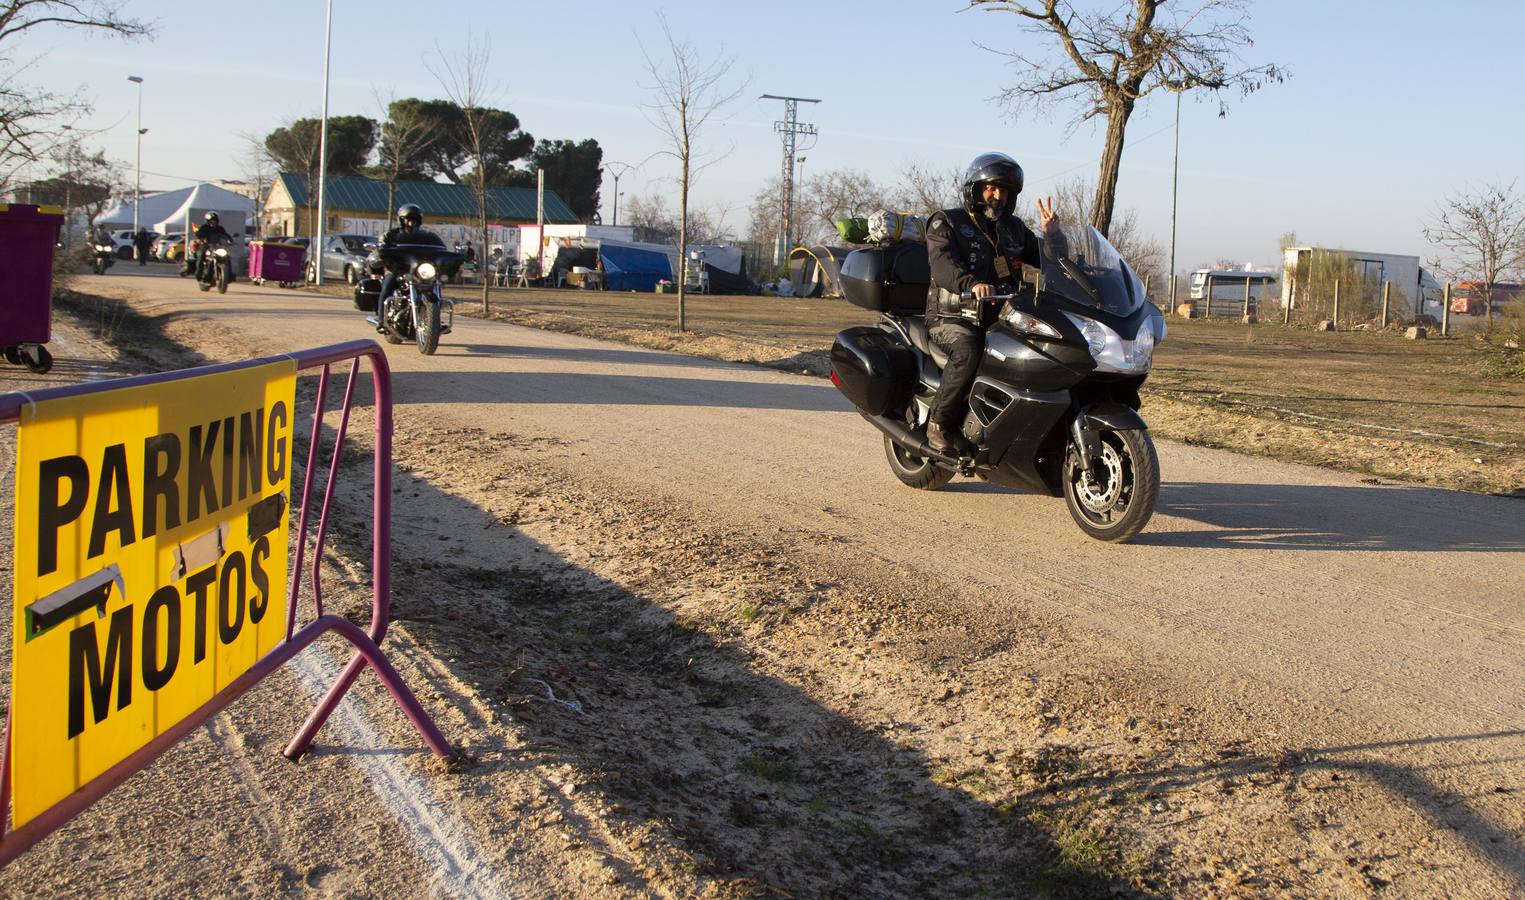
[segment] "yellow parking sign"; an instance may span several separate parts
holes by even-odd
[[[18,431],[13,579],[12,766],[13,826],[19,827],[176,724],[237,678],[285,638],[287,537],[296,364],[284,361],[180,380],[44,401],[23,413]]]

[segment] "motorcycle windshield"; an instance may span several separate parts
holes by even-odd
[[[408,271],[420,263],[429,261],[446,274],[453,274],[464,260],[463,255],[449,251],[443,246],[428,244],[400,244],[388,247],[379,247],[377,252],[388,268],[395,271]]]
[[[1042,269],[1045,290],[1081,305],[1100,309],[1118,316],[1127,316],[1137,310],[1145,300],[1144,285],[1110,242],[1092,225],[1060,227],[1058,232],[1043,238]]]

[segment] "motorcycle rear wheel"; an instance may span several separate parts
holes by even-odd
[[[437,349],[441,330],[441,318],[440,305],[436,302],[424,302],[425,312],[424,320],[417,323],[417,331],[416,335],[418,350],[425,355],[433,355]]]
[[[883,439],[890,469],[903,484],[921,490],[936,490],[948,483],[954,475],[953,471],[938,465],[931,460],[913,454],[885,435]]]
[[[1063,491],[1067,506],[1077,525],[1091,538],[1111,542],[1124,542],[1137,535],[1150,520],[1157,501],[1160,477],[1158,459],[1150,436],[1143,430],[1106,431],[1100,436],[1102,457],[1090,466],[1082,466],[1079,454],[1072,443],[1066,451],[1063,475]]]

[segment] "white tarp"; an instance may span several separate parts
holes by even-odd
[[[223,227],[235,236],[245,229],[249,217],[253,215],[255,209],[254,200],[208,183],[201,183],[191,189],[179,206],[171,212],[147,226],[162,233],[185,230],[189,221],[189,228],[193,230],[200,225],[208,212],[216,212]]]

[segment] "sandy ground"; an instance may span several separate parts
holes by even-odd
[[[1094,895],[1513,896],[1525,890],[1522,754],[1525,532],[1517,501],[1361,481],[1356,477],[1162,442],[1165,486],[1157,519],[1134,546],[1085,542],[1058,502],[960,481],[933,495],[904,490],[887,473],[873,433],[819,380],[464,319],[434,359],[389,347],[398,397],[394,620],[389,652],[467,759],[449,772],[436,767],[370,678],[318,751],[294,767],[277,754],[337,656],[313,651],[0,875],[6,894],[203,892],[249,894],[796,896]],[[97,306],[60,334],[54,380],[75,381],[121,370],[233,359],[366,335],[346,304],[239,284],[223,299],[201,297],[174,279],[108,276],[80,286],[127,299],[143,320]],[[364,617],[369,407],[352,421],[332,550],[330,600]],[[10,368],[4,387],[39,383]]]

